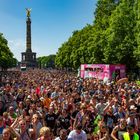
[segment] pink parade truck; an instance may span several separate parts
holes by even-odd
[[[123,78],[126,76],[126,69],[125,65],[119,64],[81,64],[79,76],[82,78],[97,78],[102,80],[107,79],[111,79],[109,80],[116,79],[116,77]]]

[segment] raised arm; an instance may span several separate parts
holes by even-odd
[[[15,130],[15,129],[10,126],[9,128],[11,132],[12,133],[16,136],[16,140],[20,140],[20,134],[16,131]]]
[[[105,115],[107,111],[108,111],[109,107],[113,105],[114,101],[114,99],[112,99],[110,103],[105,107],[103,111],[104,113]]]
[[[118,130],[118,126],[116,126],[113,130],[111,134],[111,136],[113,139],[114,140],[118,140],[116,136]]]

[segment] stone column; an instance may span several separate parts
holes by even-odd
[[[32,52],[31,47],[31,21],[30,17],[27,17],[26,24],[26,52]]]

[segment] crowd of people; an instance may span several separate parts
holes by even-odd
[[[1,79],[0,88],[0,140],[139,140],[140,130],[140,86],[133,81],[126,82],[117,84],[115,81],[108,81],[105,83],[101,80],[93,78],[82,79],[75,74],[71,72],[67,72],[58,70],[48,70],[32,69],[22,72],[17,72],[6,75],[2,75]]]

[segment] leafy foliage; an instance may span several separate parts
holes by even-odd
[[[17,64],[17,59],[13,58],[13,54],[10,50],[8,46],[8,43],[6,39],[4,38],[2,33],[0,33],[0,68],[5,69],[16,66]]]
[[[56,55],[48,55],[50,56],[45,56],[37,58],[38,65],[39,64],[41,65],[39,66],[45,68],[50,67],[55,67],[55,59]]]
[[[140,1],[138,0],[139,1],[135,1],[134,6],[134,8],[136,20],[135,35],[137,43],[138,46],[136,48],[134,54],[135,59],[136,57],[137,66],[140,67]]]
[[[119,63],[126,64],[127,68],[133,68],[140,67],[140,2],[137,0],[98,0],[96,9],[95,14],[95,19],[92,25],[86,25],[83,29],[73,32],[72,36],[64,43],[62,45],[58,50],[55,61],[57,66],[64,67],[69,67],[78,68],[80,64],[85,63],[107,63],[114,64]]]
[[[126,64],[128,68],[133,67],[137,64],[135,64],[134,54],[133,56],[134,51],[137,46],[137,43],[135,39],[134,29],[136,25],[134,12],[133,9],[133,0],[128,0],[130,1],[124,0],[122,0],[115,10],[113,11],[111,16],[109,20],[109,24],[110,24],[109,28],[106,29],[105,34],[107,42],[107,44],[105,47],[104,54],[105,58],[105,62],[110,63],[121,63]]]

